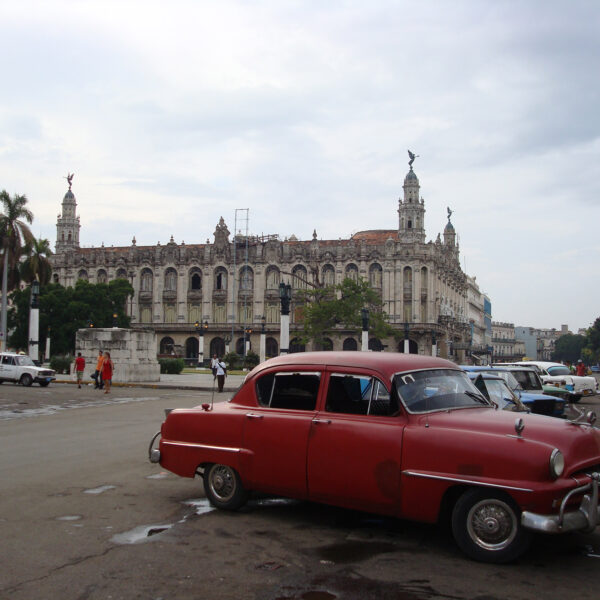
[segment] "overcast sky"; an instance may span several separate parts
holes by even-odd
[[[419,155],[414,164],[425,202],[427,239],[434,240],[445,226],[447,205],[460,240],[461,264],[491,298],[494,319],[535,327],[588,327],[600,314],[598,264],[600,256],[600,3],[596,1],[331,1],[86,1],[18,1],[1,3],[0,190],[26,195],[35,217],[33,232],[55,243],[57,215],[67,186],[64,176],[74,171],[73,189],[81,218],[81,245],[129,245],[134,234],[139,246],[174,241],[198,244],[211,238],[221,215],[233,232],[235,209],[249,208],[249,232],[310,239],[315,228],[320,239],[345,238],[359,230],[397,227],[397,203],[408,168],[407,148]]]

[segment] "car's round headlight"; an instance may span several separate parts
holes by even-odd
[[[555,448],[552,452],[550,458],[550,473],[552,478],[556,479],[561,476],[564,470],[565,463],[563,454],[559,450]]]

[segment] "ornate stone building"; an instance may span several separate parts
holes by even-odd
[[[450,210],[442,238],[425,242],[425,201],[421,198],[419,181],[411,166],[403,184],[403,195],[398,201],[398,229],[360,231],[348,239],[320,240],[315,230],[311,240],[301,241],[293,237],[283,240],[277,236],[232,236],[222,217],[214,231],[214,241],[203,244],[177,244],[172,237],[167,245],[138,246],[134,237],[129,247],[82,248],[79,244],[79,218],[76,214],[76,199],[70,189],[65,195],[57,224],[56,253],[53,257],[53,280],[69,287],[81,278],[96,283],[125,277],[136,291],[127,308],[133,327],[150,327],[157,332],[159,354],[177,354],[193,360],[198,356],[199,335],[204,336],[204,357],[231,349],[242,353],[247,337],[256,351],[261,328],[266,327],[266,356],[279,354],[280,282],[290,283],[292,288],[290,351],[304,350],[297,333],[302,329],[300,308],[295,301],[295,292],[316,281],[326,284],[340,283],[345,277],[367,279],[380,294],[390,322],[397,331],[397,337],[380,340],[371,337],[368,344],[372,350],[402,351],[407,334],[411,353],[430,354],[435,343],[438,354],[463,361],[470,335],[467,314],[467,278],[459,263],[459,250]],[[340,329],[332,332],[326,346],[335,350],[360,349],[360,333]],[[195,323],[205,324],[199,331]]]

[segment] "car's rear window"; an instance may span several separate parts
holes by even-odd
[[[284,372],[282,373],[269,373],[259,378],[256,384],[256,391],[259,404],[265,407],[295,410],[315,410],[320,381],[320,372]]]

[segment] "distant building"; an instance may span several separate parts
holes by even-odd
[[[515,328],[513,323],[496,322],[492,322],[492,334],[493,356],[495,362],[508,362],[520,360],[525,356],[525,344],[521,341],[516,339],[515,334]]]
[[[80,225],[75,196],[70,190],[65,194],[57,224],[56,254],[52,258],[54,281],[70,287],[80,278],[95,283],[121,278],[129,280],[136,292],[126,309],[134,328],[151,328],[158,334],[158,355],[180,354],[192,362],[198,357],[199,335],[195,323],[204,323],[204,357],[231,349],[243,354],[247,336],[254,349],[258,349],[260,331],[265,323],[267,356],[279,355],[280,283],[290,283],[292,288],[290,351],[313,349],[312,343],[305,347],[300,340],[303,307],[298,292],[312,286],[341,283],[345,278],[364,278],[382,297],[384,308],[397,335],[388,339],[369,338],[369,347],[374,350],[403,351],[404,331],[408,331],[410,352],[430,355],[434,339],[440,355],[462,361],[471,347],[482,353],[487,343],[485,331],[491,315],[475,283],[469,288],[467,277],[460,267],[457,236],[449,214],[443,235],[427,243],[425,229],[425,204],[420,195],[420,183],[411,166],[404,180],[403,193],[397,202],[398,226],[390,229],[361,231],[346,239],[321,240],[315,230],[311,240],[302,241],[293,236],[283,240],[278,236],[231,235],[223,217],[217,222],[212,243],[177,244],[172,237],[166,245],[138,246],[134,237],[130,246],[86,248],[80,246]],[[351,350],[360,348],[360,333],[338,329],[333,330],[323,349]],[[470,288],[473,320],[472,329],[467,314],[467,297]]]

